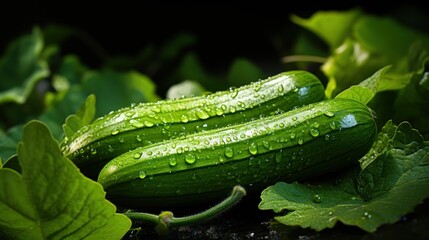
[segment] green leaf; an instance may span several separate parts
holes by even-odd
[[[416,31],[409,27],[403,25],[391,18],[385,16],[383,17],[379,17],[371,15],[364,15],[356,23],[353,30],[356,40],[362,44],[364,48],[371,52],[382,54],[388,58],[393,60],[407,55],[410,47],[417,39],[424,41],[425,45],[429,44],[429,40],[428,36]]]
[[[17,125],[7,130],[6,132],[0,129],[0,166],[2,161],[4,165],[12,157],[17,154],[17,145],[20,140],[21,142],[22,130],[22,125]]]
[[[254,64],[248,60],[243,58],[236,58],[230,67],[227,77],[227,80],[230,86],[237,87],[239,87],[256,81],[265,77],[262,71]]]
[[[131,226],[130,220],[122,214],[116,214],[114,205],[105,200],[105,193],[100,185],[83,176],[70,160],[62,156],[57,143],[53,138],[46,125],[37,121],[31,121],[24,128],[23,141],[18,148],[18,156],[22,169],[22,174],[7,168],[0,169],[0,230],[0,234],[10,239],[120,239]]]
[[[287,225],[297,225],[303,227],[309,227],[319,231],[326,228],[331,228],[339,221],[347,225],[353,225],[369,232],[374,232],[382,225],[396,222],[403,216],[410,212],[425,199],[429,197],[429,146],[423,140],[422,136],[405,121],[398,126],[388,123],[381,134],[388,136],[377,138],[381,142],[377,144],[377,152],[381,152],[362,170],[357,167],[341,175],[334,181],[326,181],[318,184],[286,183],[279,183],[264,190],[261,196],[262,200],[259,206],[260,209],[266,210],[270,209],[276,212],[287,210],[286,215],[276,217],[277,221]],[[368,153],[372,154],[375,150]]]
[[[352,27],[352,33],[347,36],[342,44],[333,50],[333,52],[321,69],[329,79],[326,90],[326,95],[331,98],[351,86],[357,84],[368,77],[377,70],[388,65],[392,65],[391,69],[385,73],[383,77],[380,81],[378,91],[396,90],[401,89],[409,83],[414,72],[422,66],[408,60],[414,59],[415,52],[420,53],[428,52],[429,38],[427,34],[413,30],[409,27],[402,25],[389,17],[377,17],[367,14],[360,16]],[[415,45],[420,45],[419,50],[416,52]],[[422,62],[420,58],[418,61]]]
[[[13,139],[6,133],[1,129],[0,130],[0,165],[2,165],[2,161],[4,163],[8,159],[15,154],[16,154],[16,148],[17,142]]]
[[[328,97],[332,98],[344,90],[351,86],[359,84],[360,82],[374,74],[378,70],[390,64],[390,62],[386,61],[384,55],[377,55],[370,52],[359,43],[351,39],[348,39],[339,47],[335,51],[322,66],[322,70],[329,79],[325,92]]]
[[[383,78],[383,74],[391,67],[389,66],[386,67],[381,69],[372,75],[372,76],[361,82],[357,85],[354,85],[345,90],[337,95],[335,98],[344,98],[356,100],[362,102],[363,104],[367,104],[375,96],[378,91],[379,82]]]
[[[186,80],[192,80],[197,82],[201,84],[207,91],[213,92],[221,90],[225,90],[229,85],[225,78],[221,78],[217,75],[211,74],[206,70],[196,54],[192,52],[188,52],[182,59],[173,75],[172,79],[177,83]]]
[[[160,99],[157,95],[155,90],[156,86],[148,77],[136,71],[122,72],[118,72],[107,69],[106,70],[98,71],[86,74],[83,80],[82,89],[88,94],[94,94],[97,99],[96,107],[97,111],[97,116],[101,116],[106,114],[111,111],[128,106],[132,103],[149,102],[156,101]]]
[[[41,55],[43,48],[43,40],[39,28],[34,28],[34,29],[31,35],[21,37],[10,45],[5,54],[0,60],[0,104],[8,102],[13,102],[21,104],[25,102],[27,98],[33,90],[37,82],[38,82],[49,75],[49,70],[46,62],[41,59]]]
[[[91,123],[93,120],[95,116],[96,109],[95,108],[96,98],[95,100],[95,95],[89,95],[84,103],[76,114],[73,114],[67,117],[64,124],[63,125],[63,129],[65,136],[66,137],[70,137],[81,128]]]
[[[319,11],[314,14],[308,19],[304,19],[294,15],[292,15],[291,20],[295,23],[311,31],[317,35],[327,43],[331,49],[334,49],[341,45],[346,38],[350,35],[354,25],[356,21],[362,14],[359,9],[352,9],[347,11]]]

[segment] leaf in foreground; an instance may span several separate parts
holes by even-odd
[[[341,181],[327,182],[316,185],[293,183],[279,183],[264,190],[261,196],[262,200],[258,207],[263,210],[272,210],[276,212],[287,210],[286,215],[275,217],[278,221],[286,225],[300,226],[305,228],[309,227],[318,231],[332,227],[339,221],[347,225],[352,225],[373,233],[380,225],[397,222],[401,217],[410,212],[425,199],[429,197],[429,147],[418,132],[412,128],[406,121],[397,126],[389,122],[383,130],[385,136],[392,136],[391,138],[387,137],[379,138],[378,149],[382,143],[386,151],[383,152],[377,157],[365,168],[361,170],[357,167],[354,171],[342,175]]]
[[[129,219],[123,215],[115,213],[116,209],[114,205],[105,200],[105,193],[100,185],[83,176],[75,166],[66,158],[61,155],[58,145],[45,125],[37,121],[33,121],[24,126],[23,142],[18,145],[18,156],[22,169],[22,175],[9,168],[0,169],[0,235],[10,239],[120,239],[130,227],[131,223]]]
[[[95,107],[95,100],[96,102],[95,95],[89,95],[86,100],[81,106],[77,113],[69,115],[66,119],[64,125],[63,123],[63,128],[65,136],[66,137],[70,137],[81,128],[89,124],[93,121],[96,112]]]

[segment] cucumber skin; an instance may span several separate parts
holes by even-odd
[[[329,173],[354,163],[366,153],[372,145],[377,132],[376,124],[370,109],[357,101],[345,99],[333,99],[305,106],[285,113],[237,125],[195,134],[182,138],[142,147],[121,155],[109,162],[100,172],[98,180],[104,187],[109,198],[127,207],[177,206],[217,201],[224,197],[234,185],[242,185],[249,192],[261,191],[262,189],[279,181],[288,181],[301,180]],[[233,149],[234,154],[227,156],[226,148]],[[253,149],[252,144],[256,145],[257,153]]]
[[[324,88],[320,80],[309,72],[296,70],[282,73],[264,80],[260,81],[235,89],[215,93],[205,96],[160,101],[155,103],[145,103],[118,110],[96,120],[91,124],[82,128],[72,138],[65,140],[62,149],[64,155],[68,157],[80,168],[87,166],[97,173],[106,162],[119,155],[135,148],[170,139],[181,137],[185,135],[256,119],[272,114],[276,111],[287,111],[293,108],[325,99]]]

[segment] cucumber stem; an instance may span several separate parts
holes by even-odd
[[[232,207],[238,203],[246,194],[246,190],[241,186],[235,186],[229,196],[221,202],[214,206],[202,212],[192,215],[184,217],[174,217],[173,213],[169,211],[162,212],[158,215],[148,213],[136,212],[126,212],[123,214],[131,219],[140,220],[138,221],[148,222],[156,224],[156,228],[159,233],[165,234],[169,228],[173,227],[177,227],[187,225],[198,224],[211,219],[218,216]]]

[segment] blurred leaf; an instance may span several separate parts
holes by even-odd
[[[25,102],[27,98],[33,90],[37,82],[38,82],[49,75],[49,70],[46,62],[42,61],[40,56],[43,48],[43,41],[41,33],[38,28],[34,28],[31,35],[24,36],[18,39],[9,46],[4,56],[0,60],[0,104],[8,102],[13,102],[21,104]]]
[[[82,86],[78,85],[73,85],[63,93],[60,96],[56,96],[56,98],[45,111],[44,113],[40,115],[37,119],[41,120],[50,128],[52,133],[57,140],[62,139],[64,135],[63,131],[62,126],[67,116],[74,114],[85,101],[89,94],[82,89]]]
[[[165,63],[174,59],[177,58],[184,49],[196,43],[196,37],[193,35],[185,33],[181,33],[171,38],[165,43],[162,46],[160,50],[159,57],[160,64],[165,64]]]
[[[359,19],[356,23],[353,30],[355,39],[366,49],[370,52],[381,54],[387,58],[391,62],[398,58],[402,58],[407,55],[411,45],[417,40],[419,39],[424,42],[425,45],[429,44],[429,37],[421,32],[415,31],[411,28],[403,25],[391,18],[385,16],[383,17],[378,17],[371,15],[365,15]]]
[[[254,64],[248,60],[243,58],[236,58],[230,67],[227,77],[226,77],[228,82],[230,86],[234,87],[238,87],[254,82],[266,77],[263,73],[259,68],[259,67]]]
[[[97,116],[101,116],[107,114],[108,112],[129,106],[131,103],[150,102],[156,101],[160,99],[156,94],[155,84],[146,76],[135,71],[125,72],[116,72],[107,68],[106,70],[92,72],[86,75],[81,88],[88,94],[94,94],[97,99],[96,110],[97,108]]]
[[[358,42],[348,39],[339,47],[335,51],[328,59],[326,63],[322,65],[322,70],[329,79],[326,89],[326,94],[329,98],[333,98],[339,93],[352,85],[356,85],[373,74],[378,70],[388,65],[383,55],[375,55],[363,48],[363,46]]]
[[[18,152],[19,161],[22,167],[22,174],[7,168],[0,169],[0,208],[2,213],[0,217],[0,233],[10,239],[119,239],[124,236],[131,226],[131,221],[123,215],[115,213],[116,207],[105,199],[105,193],[100,185],[83,176],[70,160],[62,156],[57,143],[54,139],[45,125],[37,121],[33,121],[24,126],[23,142],[19,145]]]
[[[180,82],[184,80],[191,80],[195,81],[199,83],[206,89],[211,92],[215,92],[217,91],[226,89],[228,86],[226,79],[220,79],[216,76],[209,74],[201,63],[198,57],[195,53],[189,52],[191,53],[186,54],[181,61],[175,71],[173,78],[175,82]]]
[[[350,34],[356,21],[362,14],[359,9],[352,9],[347,11],[319,11],[312,15],[309,19],[305,19],[292,14],[291,20],[295,23],[303,27],[317,35],[327,43],[332,50],[340,46],[343,42]]]
[[[197,96],[202,95],[206,92],[205,90],[198,82],[190,80],[186,80],[182,82],[171,86],[168,90],[166,94],[166,98],[169,99]]]
[[[16,153],[16,149],[17,141],[13,139],[9,136],[4,131],[0,129],[0,166],[3,163]]]
[[[20,142],[22,138],[22,130],[23,126],[21,125],[17,125],[7,130],[6,132],[0,129],[0,159],[3,163],[4,164],[10,160],[17,152],[17,146],[18,142]]]
[[[427,81],[428,73],[424,73],[422,74],[415,74],[410,83],[403,89],[399,92],[394,102],[393,101],[395,112],[390,113],[396,121],[409,121],[413,123],[426,137],[429,135],[429,98],[427,94],[429,93],[429,89],[422,85]]]

